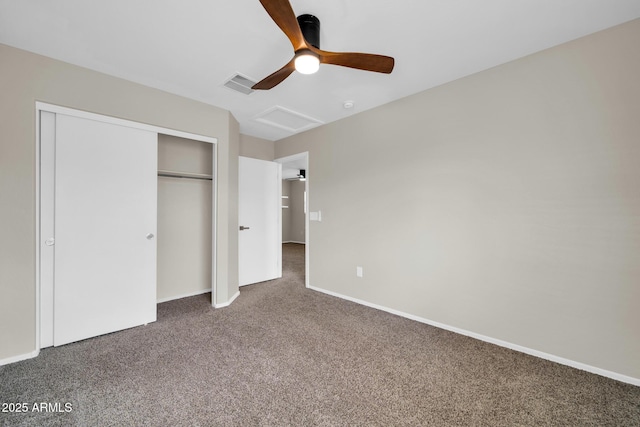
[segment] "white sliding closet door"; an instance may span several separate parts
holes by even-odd
[[[157,133],[86,119],[57,114],[55,136],[55,194],[54,345],[59,345],[156,321],[156,243],[157,175]]]

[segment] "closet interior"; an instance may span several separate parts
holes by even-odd
[[[212,257],[213,167],[213,144],[161,134],[158,135],[157,262],[157,301],[162,302],[209,292],[212,286]]]

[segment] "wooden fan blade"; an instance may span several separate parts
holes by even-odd
[[[267,90],[272,88],[276,86],[286,79],[295,69],[294,58],[291,61],[280,69],[265,78],[251,87],[256,90]]]
[[[260,0],[261,3],[273,20],[289,39],[293,45],[294,51],[306,47],[307,45],[299,25],[295,14],[288,0]]]
[[[320,56],[320,63],[338,65],[363,70],[389,74],[393,70],[395,61],[394,58],[386,56],[373,54],[348,52],[332,52],[316,49],[311,46],[310,49]]]

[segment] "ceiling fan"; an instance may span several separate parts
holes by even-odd
[[[320,33],[320,22],[315,16],[307,14],[296,17],[288,0],[259,0],[266,11],[289,39],[294,49],[294,57],[284,66],[254,85],[251,89],[264,90],[271,89],[283,81],[295,70],[305,74],[311,74],[317,71],[321,63],[343,66],[363,70],[390,74],[394,67],[394,58],[387,56],[363,53],[343,52],[331,52],[319,49]]]

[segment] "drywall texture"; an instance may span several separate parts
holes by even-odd
[[[267,140],[243,134],[240,134],[239,139],[240,143],[239,148],[239,156],[254,158],[262,160],[273,161],[274,159],[274,142]]]
[[[304,202],[305,182],[301,181],[287,180],[282,180],[282,196],[288,196],[282,199],[282,204],[288,208],[282,208],[282,241],[286,242],[305,243],[305,221]]]
[[[291,241],[290,236],[290,226],[291,222],[290,207],[290,199],[289,199],[291,187],[291,181],[287,180],[282,180],[282,190],[281,197],[282,195],[281,205],[283,206],[282,211],[282,242],[287,242]]]
[[[239,231],[238,206],[239,151],[240,142],[239,123],[230,113],[227,118],[228,122],[229,136],[228,152],[224,166],[226,167],[225,176],[228,180],[227,193],[222,206],[227,206],[221,213],[225,213],[229,216],[225,220],[227,235],[223,238],[227,243],[226,251],[222,253],[226,258],[222,265],[226,266],[227,277],[224,282],[228,285],[221,288],[227,291],[226,295],[219,292],[216,298],[216,304],[224,304],[229,302],[239,292],[238,267],[238,235]],[[221,206],[220,192],[218,192],[218,206]],[[221,211],[218,210],[219,220]],[[222,164],[219,160],[218,165]]]
[[[640,109],[640,19],[631,22],[485,71],[275,143],[277,158],[309,150],[311,211],[322,210],[322,222],[310,223],[310,285],[640,380],[640,225],[640,121],[637,116]],[[364,278],[356,278],[355,266],[363,266]]]
[[[157,301],[164,301],[211,291],[212,267],[212,182],[198,179],[185,179],[169,177],[158,177],[157,270]]]
[[[167,135],[158,134],[158,169],[167,171],[195,173],[209,175],[213,174],[213,145],[209,143]]]
[[[157,300],[163,301],[211,291],[212,283],[212,180],[158,176],[157,272]],[[158,169],[165,171],[212,175],[213,167],[213,144],[160,134],[158,138]]]
[[[299,243],[305,243],[305,222],[304,203],[305,181],[290,181],[289,204],[289,222],[288,226],[289,232],[288,237],[288,241]]]
[[[237,246],[237,191],[237,179],[238,125],[228,111],[137,84],[6,46],[0,44],[0,121],[0,235],[3,243],[0,250],[0,360],[10,360],[28,355],[36,349],[36,250],[35,246],[36,186],[35,102],[40,101],[217,138],[218,213],[217,268],[216,275],[220,302],[237,291]]]

